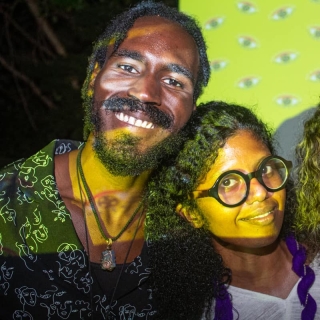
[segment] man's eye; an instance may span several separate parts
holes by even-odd
[[[165,79],[164,82],[169,85],[171,86],[178,87],[183,87],[182,83],[181,83],[174,79],[170,78],[169,79]]]
[[[119,64],[118,67],[121,68],[121,69],[131,73],[138,73],[136,69],[129,65],[123,64]]]

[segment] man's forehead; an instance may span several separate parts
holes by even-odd
[[[148,47],[151,49],[155,44],[159,45],[159,49],[175,52],[175,49],[182,49],[198,52],[196,43],[193,37],[177,22],[158,16],[145,16],[137,19],[134,23],[132,27],[128,30],[126,35],[120,46],[127,46],[130,42],[129,48],[139,42],[146,46],[144,50],[140,48],[143,52]],[[108,43],[107,50],[107,56],[108,56],[114,53],[113,46],[116,40],[114,36]]]
[[[157,16],[145,16],[137,18],[133,25],[127,32],[124,42],[128,40],[133,40],[136,38],[146,38],[156,36],[156,34],[170,34],[175,30],[178,32],[185,33],[184,37],[185,36],[190,36],[184,28],[178,23],[163,17]],[[107,46],[113,46],[116,40],[116,37],[112,37],[108,42]]]
[[[137,19],[132,27],[128,30],[127,37],[129,39],[137,37],[153,35],[158,33],[159,34],[170,32],[174,30],[184,33],[188,33],[177,23],[168,19],[158,16],[144,16],[146,17],[141,17]]]

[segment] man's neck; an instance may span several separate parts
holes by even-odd
[[[89,185],[92,193],[99,193],[105,190],[112,190],[116,191],[125,192],[129,191],[134,193],[137,191],[139,194],[143,190],[151,171],[146,171],[137,176],[121,176],[112,174],[101,162],[93,150],[93,144],[94,140],[90,139],[85,145],[81,155],[81,163],[83,170],[84,174]],[[77,160],[73,157],[70,161],[70,170],[72,167],[71,175],[76,169]],[[75,153],[78,155],[78,152]]]
[[[118,204],[117,207],[122,207],[115,210],[118,212],[112,212],[112,219],[114,219],[118,216],[123,218],[129,210],[130,207],[135,206],[141,199],[150,171],[146,171],[138,176],[115,176],[103,165],[93,151],[92,144],[91,142],[87,142],[82,151],[80,160],[83,173],[82,178],[79,172],[77,158],[80,152],[78,151],[71,152],[69,158],[69,168],[72,187],[75,201],[81,201],[80,186],[82,191],[82,200],[89,197],[85,193],[84,183],[86,183],[97,206],[102,208],[108,204],[109,209],[114,205],[116,200]],[[110,215],[110,210],[100,217],[103,219],[107,218],[108,212]]]
[[[86,224],[92,244],[91,253],[94,261],[99,261],[101,253],[106,247],[105,236],[109,237],[113,237],[117,236],[129,221],[141,202],[144,195],[144,189],[150,172],[144,172],[138,176],[115,176],[109,172],[95,155],[92,148],[92,144],[87,142],[84,147],[81,153],[81,165],[83,173],[82,178],[79,172],[79,167],[77,164],[77,159],[79,154],[78,150],[70,152],[65,158],[64,163],[68,163],[68,170],[62,171],[62,175],[68,176],[69,183],[64,184],[64,191],[62,196],[72,214],[73,222],[79,219],[78,225],[85,226],[83,219],[85,212]],[[113,247],[117,252],[117,259],[118,263],[122,260],[121,256],[127,251],[127,246],[133,238],[133,234],[137,231],[135,238],[138,241],[143,241],[144,237],[143,227],[144,215],[140,218],[143,208],[141,208],[118,240],[114,243]],[[130,253],[133,257],[140,253],[141,245],[133,248]],[[100,231],[96,219],[97,214],[104,234]],[[80,238],[85,246],[85,237],[78,232]],[[92,197],[94,205],[90,204],[89,197]],[[96,214],[92,207],[95,207]],[[56,169],[56,174],[60,171]],[[88,190],[86,191],[85,184]],[[79,230],[76,225],[76,230]]]

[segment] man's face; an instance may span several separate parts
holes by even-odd
[[[116,145],[126,153],[134,153],[128,158],[136,156],[142,157],[152,150],[152,154],[156,154],[153,149],[168,140],[184,126],[189,119],[194,109],[193,95],[199,66],[199,55],[194,39],[179,25],[168,20],[157,16],[147,17],[137,19],[127,36],[116,52],[112,53],[112,47],[108,48],[107,60],[102,69],[98,72],[94,85],[94,100],[92,118],[95,124],[95,138],[99,137],[101,150],[103,144],[109,144],[113,150],[117,149]]]

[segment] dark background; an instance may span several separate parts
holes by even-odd
[[[0,126],[1,130],[0,141],[0,167],[14,160],[32,155],[54,139],[59,138],[82,140],[83,114],[81,96],[81,87],[86,75],[87,62],[92,50],[92,44],[115,15],[140,1],[128,0],[0,0]],[[178,0],[164,0],[163,2],[172,7],[178,7]]]

